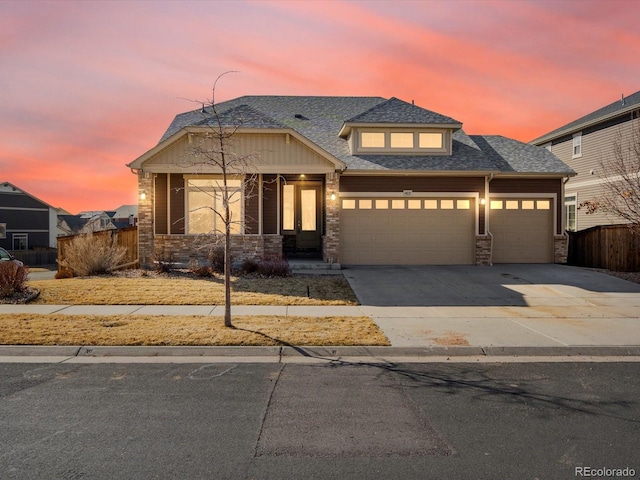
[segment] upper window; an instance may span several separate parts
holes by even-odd
[[[381,129],[377,131],[360,131],[358,135],[359,142],[355,149],[362,151],[381,153],[396,153],[400,152],[411,153],[421,153],[444,154],[448,153],[447,140],[449,133],[446,131],[393,131],[389,130],[383,131]]]
[[[443,149],[443,134],[440,132],[429,132],[425,133],[419,133],[419,147],[422,148]]]
[[[390,144],[391,148],[414,148],[414,134],[411,132],[406,133],[400,132],[392,132],[390,135]]]
[[[578,132],[578,133],[573,134],[573,143],[572,158],[582,157],[582,146],[581,142],[582,136],[582,132]]]
[[[0,239],[5,239],[6,237],[6,223],[0,223]]]
[[[223,201],[224,186],[222,178],[188,178],[186,182],[187,218],[187,234],[201,234],[224,233],[225,229],[224,217],[225,213]],[[242,234],[242,179],[227,179],[227,188],[230,213],[230,225],[232,234]]]
[[[361,147],[366,148],[385,148],[385,132],[361,132]]]

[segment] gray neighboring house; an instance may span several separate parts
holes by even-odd
[[[230,140],[233,153],[253,156],[250,176],[237,175],[229,184],[235,191],[232,213],[240,222],[234,226],[231,249],[236,260],[267,255],[316,257],[328,263],[348,265],[421,264],[565,263],[567,239],[564,229],[564,182],[575,173],[548,150],[498,135],[467,135],[460,121],[395,98],[367,97],[245,96],[216,105],[222,125],[238,129]],[[128,165],[139,177],[139,251],[142,265],[151,265],[154,253],[171,254],[178,262],[207,256],[205,247],[222,228],[211,208],[219,201],[221,172],[213,167],[193,165],[196,145],[206,144],[209,127],[217,123],[209,107],[178,114],[155,146]]]
[[[581,202],[595,199],[603,193],[603,180],[605,176],[600,163],[612,157],[614,142],[620,137],[624,143],[631,141],[633,128],[638,129],[640,109],[640,91],[629,96],[622,98],[535,139],[530,143],[547,149],[575,171],[577,175],[569,180],[565,187],[564,203],[565,207],[566,227],[567,231],[577,231],[600,225],[626,223],[624,219],[604,213],[586,214],[586,210],[577,208]]]
[[[37,247],[56,248],[57,226],[57,220],[58,210],[45,202],[8,182],[1,182],[0,187],[0,247],[9,250],[29,250]]]

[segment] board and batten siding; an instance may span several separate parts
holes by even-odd
[[[329,172],[335,170],[335,166],[328,160],[289,134],[283,133],[255,133],[248,134],[238,133],[229,139],[228,151],[236,157],[245,157],[248,165],[245,170],[251,173],[284,173],[288,170],[299,173],[324,171]],[[198,172],[215,171],[211,167],[202,163],[194,165],[194,147],[198,140],[197,134],[187,134],[151,158],[145,161],[144,168],[148,171],[165,171]],[[215,148],[212,143],[211,149]]]

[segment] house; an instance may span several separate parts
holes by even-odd
[[[77,215],[58,215],[58,225],[59,235],[72,235],[90,233],[105,230],[114,230],[137,225],[137,205],[123,205],[114,211],[85,211],[81,212]]]
[[[178,262],[205,256],[214,234],[222,231],[214,210],[221,187],[220,170],[198,162],[197,147],[205,143],[216,122],[235,129],[228,148],[238,157],[251,159],[246,174],[229,179],[236,200],[231,204],[232,216],[242,221],[233,225],[232,252],[237,262],[249,256],[314,256],[332,264],[441,264],[542,263],[565,262],[567,245],[563,214],[564,182],[575,173],[548,150],[500,136],[467,135],[460,121],[395,98],[363,97],[245,96],[216,105],[217,118],[208,107],[176,115],[158,144],[128,165],[139,177],[139,251],[142,265],[151,265],[154,253],[171,254]]]
[[[39,247],[46,248],[56,248],[56,229],[58,210],[45,202],[8,182],[2,182],[0,186],[0,247],[9,250],[27,250]]]
[[[602,161],[607,161],[613,154],[613,146],[617,139],[627,142],[631,138],[633,129],[637,129],[640,110],[640,91],[616,101],[535,139],[529,143],[544,147],[573,169],[578,174],[569,180],[565,186],[564,202],[565,206],[566,227],[567,231],[577,231],[600,225],[625,223],[624,219],[600,212],[587,214],[585,209],[579,209],[579,203],[596,199],[603,194],[606,172],[602,171]]]

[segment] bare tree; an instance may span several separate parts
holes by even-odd
[[[632,124],[631,136],[627,140],[623,137],[622,132],[618,132],[610,155],[600,160],[601,174],[603,181],[603,194],[594,199],[581,202],[578,207],[580,209],[585,208],[588,215],[600,212],[611,214],[626,220],[635,232],[640,233],[640,119],[636,119]]]
[[[194,135],[188,158],[182,166],[193,168],[198,172],[213,171],[220,175],[221,179],[198,184],[196,181],[189,187],[199,192],[203,198],[209,198],[206,203],[189,210],[189,216],[200,210],[213,211],[214,225],[210,227],[208,232],[201,232],[209,238],[218,239],[222,233],[224,252],[224,272],[225,304],[224,323],[226,327],[233,327],[231,316],[231,236],[234,230],[239,233],[244,220],[240,207],[243,196],[246,198],[255,182],[256,173],[252,172],[252,163],[256,154],[240,155],[235,149],[232,139],[242,125],[241,115],[220,115],[215,100],[216,85],[223,76],[231,72],[225,72],[218,77],[214,83],[211,100],[202,103],[203,126],[207,127],[203,135]]]

